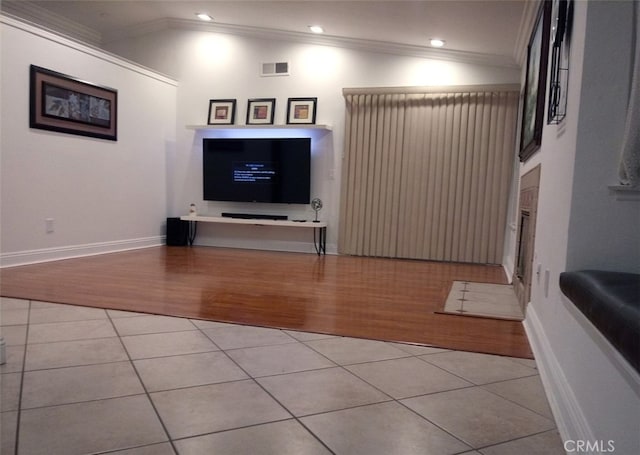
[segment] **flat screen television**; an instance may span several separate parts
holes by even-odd
[[[203,200],[215,201],[256,202],[299,204],[308,204],[310,200],[310,180],[311,138],[203,138]]]

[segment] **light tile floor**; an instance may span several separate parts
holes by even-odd
[[[410,345],[143,314],[2,298],[1,332],[7,344],[7,363],[1,366],[1,454],[113,454],[126,455],[213,454],[345,454],[388,455],[435,454],[560,454],[564,452],[534,361]]]

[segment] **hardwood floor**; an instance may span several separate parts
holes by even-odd
[[[446,348],[529,358],[532,354],[522,323],[517,322],[439,314],[453,279],[504,284],[506,280],[502,267],[405,260],[260,251],[203,247],[157,247],[132,251],[8,268],[0,270],[0,292],[2,296],[221,321],[376,339],[426,344]]]

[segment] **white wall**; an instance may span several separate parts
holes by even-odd
[[[575,13],[571,47],[570,73],[567,116],[560,125],[545,125],[541,149],[521,169],[521,175],[541,163],[541,175],[534,266],[540,265],[542,274],[534,281],[525,323],[563,439],[614,440],[616,453],[640,453],[638,426],[640,419],[640,380],[637,374],[561,292],[558,285],[559,275],[563,271],[590,268],[639,272],[638,236],[639,202],[617,201],[606,186],[616,182],[617,161],[629,87],[631,20],[633,16],[631,2],[574,2]]]
[[[579,125],[573,186],[567,265],[570,270],[593,268],[618,271],[640,272],[640,200],[623,200],[607,186],[618,184],[618,169],[631,85],[634,13],[633,2],[591,2],[589,6]],[[615,33],[611,32],[615,23]]]
[[[176,216],[186,213],[191,202],[196,204],[200,213],[218,215],[224,211],[285,214],[293,218],[311,218],[314,212],[305,205],[225,204],[203,201],[201,193],[201,141],[204,134],[185,129],[184,125],[205,124],[209,98],[236,98],[238,103],[237,124],[245,124],[247,100],[251,98],[276,97],[276,125],[285,123],[286,104],[289,97],[318,97],[317,123],[332,125],[331,133],[313,133],[312,184],[312,197],[320,197],[325,203],[320,217],[328,223],[328,251],[336,252],[345,110],[342,89],[347,87],[498,84],[519,82],[520,71],[516,69],[447,62],[413,57],[396,56],[374,52],[202,31],[172,29],[137,38],[109,44],[110,50],[145,65],[176,77],[180,82],[178,93],[176,154],[171,160],[171,194],[168,211]],[[294,229],[286,230],[246,227],[242,229],[201,225],[196,242],[200,244],[300,251],[313,251],[309,233]],[[260,62],[289,61],[290,77],[259,77]],[[235,130],[211,133],[205,135],[288,135],[309,134],[304,131],[299,132],[266,130],[248,132]]]
[[[163,226],[167,211],[166,157],[175,145],[175,121],[176,83],[170,79],[91,48],[86,47],[2,16],[1,33],[2,70],[1,139],[1,265],[7,265],[158,244],[162,244]],[[101,85],[118,89],[118,141],[111,141],[52,132],[29,128],[29,71],[30,63]],[[54,218],[54,232],[46,233],[45,222],[47,218]]]

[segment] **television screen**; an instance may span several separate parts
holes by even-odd
[[[204,138],[203,143],[203,199],[214,201],[258,202],[307,204],[310,200],[310,176],[311,138],[248,138],[234,139]]]

